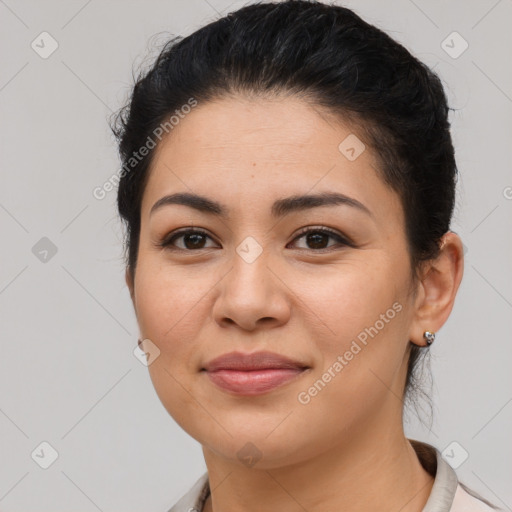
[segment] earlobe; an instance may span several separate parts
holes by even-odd
[[[416,308],[409,339],[415,344],[421,346],[428,346],[427,339],[424,334],[427,331],[433,333],[437,332],[447,320],[452,310],[463,273],[463,246],[460,237],[449,230],[442,238],[438,257],[427,264],[424,270],[420,285],[421,289],[417,297]]]

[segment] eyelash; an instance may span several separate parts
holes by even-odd
[[[313,233],[320,233],[328,236],[337,239],[338,244],[334,246],[318,249],[301,249],[316,252],[328,252],[334,249],[338,249],[342,246],[355,247],[355,244],[345,237],[334,231],[325,227],[308,227],[300,230],[297,236],[291,241],[294,242],[308,234]],[[186,228],[172,234],[172,236],[167,237],[161,242],[158,245],[163,248],[174,251],[195,252],[210,248],[190,249],[185,249],[176,247],[172,245],[177,239],[189,234],[199,234],[212,239],[208,233],[200,229],[194,229]]]

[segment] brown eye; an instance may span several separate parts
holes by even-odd
[[[208,240],[212,240],[211,237],[204,232],[199,230],[184,230],[175,234],[163,241],[160,245],[165,248],[189,251],[204,249],[214,247],[206,245]]]
[[[295,238],[294,242],[304,239],[306,247],[298,247],[313,250],[318,250],[329,249],[342,246],[348,246],[352,247],[355,246],[339,234],[326,228],[307,228],[297,237]],[[330,240],[334,240],[335,243],[330,243]]]
[[[318,249],[326,248],[328,246],[330,235],[320,232],[311,232],[306,235],[306,241],[307,245],[311,248]]]

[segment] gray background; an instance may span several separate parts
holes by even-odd
[[[0,273],[1,350],[0,365],[0,511],[166,511],[205,470],[200,446],[178,427],[163,408],[153,388],[147,370],[134,355],[138,331],[122,268],[122,229],[115,213],[115,191],[98,201],[91,193],[118,170],[117,153],[106,122],[108,114],[125,102],[133,67],[152,59],[160,43],[173,34],[187,34],[217,17],[246,3],[227,0],[71,1],[0,0],[0,42],[1,176],[0,201],[1,256]],[[459,110],[451,115],[460,179],[453,229],[461,235],[467,250],[465,276],[452,314],[431,350],[434,382],[434,421],[431,431],[412,418],[406,425],[409,437],[425,440],[443,450],[456,440],[455,455],[460,459],[466,449],[470,457],[457,468],[460,479],[508,511],[512,508],[510,426],[512,418],[511,354],[512,310],[512,214],[511,136],[512,74],[510,65],[512,1],[362,0],[343,2],[401,42],[438,71],[447,84],[451,105]],[[30,455],[45,440],[59,453],[56,462],[43,470]],[[45,60],[30,45],[45,30],[58,42],[58,49]],[[455,30],[470,44],[466,51],[454,59],[464,41],[449,37],[451,57],[441,44]],[[40,252],[49,245],[46,236],[56,248],[56,254]]]

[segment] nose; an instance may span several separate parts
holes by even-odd
[[[278,276],[279,272],[271,268],[272,264],[262,254],[254,262],[249,263],[235,253],[233,259],[233,265],[231,269],[219,284],[219,292],[213,308],[213,315],[216,322],[222,327],[237,326],[242,329],[248,331],[278,327],[285,324],[290,319],[290,310],[289,289]]]

